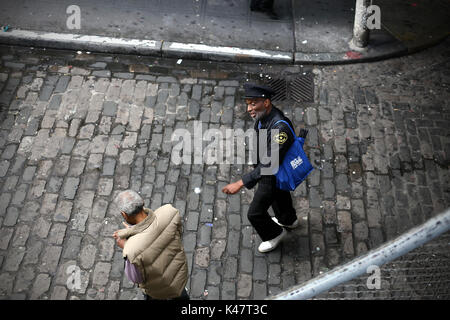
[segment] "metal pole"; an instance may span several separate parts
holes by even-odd
[[[303,284],[295,286],[288,290],[277,295],[268,298],[266,299],[297,300],[309,299],[340,284],[353,279],[366,272],[368,267],[375,265],[380,266],[401,256],[431,240],[450,229],[450,208],[447,208],[444,212],[432,218],[425,223],[392,240],[375,250],[371,251],[366,254],[351,261],[346,264],[319,276]]]
[[[367,26],[367,9],[371,2],[371,0],[356,0],[355,11],[355,15],[353,33],[353,37],[351,41],[351,47],[358,49],[364,48],[368,45],[370,32]]]

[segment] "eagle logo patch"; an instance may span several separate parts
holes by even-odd
[[[275,136],[274,137],[274,141],[279,144],[283,144],[287,141],[288,137],[286,133],[284,132],[282,132],[280,133]]]

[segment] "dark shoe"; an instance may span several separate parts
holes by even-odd
[[[279,20],[279,16],[278,15],[273,9],[268,9],[270,10],[266,10],[262,11],[265,12],[269,17],[270,18],[273,20]]]

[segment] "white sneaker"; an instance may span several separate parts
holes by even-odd
[[[279,244],[283,238],[284,238],[287,233],[288,232],[284,229],[283,229],[281,234],[275,238],[267,241],[262,242],[259,246],[258,249],[259,252],[264,253],[274,250]]]
[[[293,224],[289,225],[284,225],[280,223],[279,222],[277,218],[276,217],[272,217],[272,220],[279,225],[283,227],[285,227],[289,229],[293,229],[299,226],[299,221],[300,220],[296,219]]]

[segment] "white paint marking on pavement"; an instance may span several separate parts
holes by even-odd
[[[251,56],[255,56],[269,58],[285,59],[290,60],[291,56],[273,52],[273,54],[267,52],[254,49],[243,49],[235,47],[210,46],[202,44],[180,43],[174,42],[170,44],[169,49],[178,50],[192,50],[200,52],[210,53],[225,54],[246,55]]]
[[[7,38],[23,38],[31,40],[45,40],[61,42],[86,42],[95,43],[112,46],[115,45],[135,46],[144,47],[157,47],[157,41],[153,40],[145,40],[122,38],[118,38],[102,36],[89,35],[67,34],[61,33],[43,32],[39,32],[27,30],[12,30],[12,31],[0,33],[0,37]]]
[[[13,30],[6,32],[0,32],[0,40],[5,39],[25,41],[42,41],[45,43],[53,43],[68,44],[73,47],[77,45],[77,51],[79,46],[95,46],[96,50],[105,51],[101,48],[131,48],[138,51],[148,51],[148,50],[161,52],[166,50],[175,51],[179,50],[216,55],[229,55],[253,58],[259,58],[274,59],[286,61],[292,61],[293,57],[288,53],[266,50],[248,49],[235,47],[215,46],[211,46],[203,44],[168,42],[167,50],[162,45],[164,41],[134,39],[128,38],[118,38],[103,36],[47,32],[43,32],[28,30]]]

